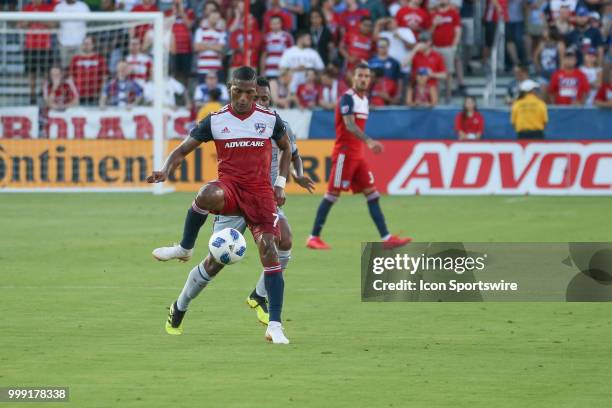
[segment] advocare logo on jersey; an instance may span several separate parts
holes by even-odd
[[[264,141],[262,140],[252,140],[250,141],[236,141],[226,142],[225,147],[225,148],[246,147],[264,147]]]

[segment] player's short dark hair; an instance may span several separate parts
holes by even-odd
[[[256,72],[253,68],[246,66],[242,66],[233,71],[231,81],[255,81],[257,76]]]
[[[359,69],[366,69],[370,70],[370,68],[368,64],[364,62],[361,62],[355,66],[354,71],[358,70]]]
[[[270,83],[268,79],[262,76],[258,76],[257,79],[257,86],[261,87],[265,87],[269,89],[270,91]]]

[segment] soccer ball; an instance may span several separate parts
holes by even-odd
[[[246,242],[244,237],[238,230],[231,228],[227,228],[213,234],[209,241],[209,250],[212,257],[218,262],[225,265],[233,264],[240,261],[244,256],[246,252]]]

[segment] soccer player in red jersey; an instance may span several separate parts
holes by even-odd
[[[253,102],[256,96],[256,71],[247,66],[234,70],[230,84],[230,104],[215,113],[210,114],[193,129],[187,139],[171,152],[162,169],[154,172],[146,179],[150,183],[164,182],[180,164],[184,158],[203,142],[214,141],[218,158],[218,180],[209,182],[199,191],[192,205],[195,214],[206,214],[210,212],[226,215],[240,215],[244,217],[258,247],[260,258],[264,271],[264,282],[268,298],[269,322],[265,337],[276,344],[286,344],[290,342],[284,335],[281,323],[281,313],[283,301],[284,283],[278,252],[279,232],[277,205],[283,205],[285,200],[284,188],[291,160],[291,149],[283,121],[273,112],[258,106]],[[202,290],[223,267],[208,257],[190,272],[186,285],[195,282]],[[182,321],[186,310],[179,310],[176,300],[170,308],[166,330],[172,334],[182,334]],[[280,150],[279,174],[272,188],[270,182],[272,138]],[[194,230],[202,227],[197,216],[186,219],[186,229],[192,220]]]
[[[364,144],[376,154],[383,152],[383,145],[369,137],[364,131],[369,111],[367,95],[370,85],[371,72],[367,64],[360,64],[355,67],[352,79],[353,87],[342,96],[336,108],[336,140],[332,156],[332,165],[328,189],[318,209],[311,235],[307,242],[307,247],[313,249],[331,249],[320,237],[321,231],[331,207],[338,199],[341,192],[351,190],[355,193],[363,193],[366,198],[369,211],[382,239],[385,248],[395,248],[407,244],[411,239],[394,236],[389,233],[386,224],[379,202],[380,195],[377,191],[374,182],[374,177],[364,157]]]

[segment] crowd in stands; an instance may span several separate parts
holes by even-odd
[[[163,11],[171,21],[170,37],[165,45],[170,55],[164,103],[170,107],[187,106],[195,111],[228,101],[224,82],[235,68],[248,62],[272,81],[272,101],[279,107],[334,109],[336,99],[349,87],[347,80],[353,67],[364,60],[370,65],[373,78],[369,97],[372,106],[400,105],[430,107],[449,102],[452,95],[465,95],[464,75],[478,69],[484,74],[490,65],[491,50],[498,28],[505,24],[505,69],[517,76],[508,90],[507,101],[510,105],[522,94],[520,83],[531,78],[539,84],[539,97],[550,104],[612,106],[611,68],[612,60],[612,0],[485,0],[482,17],[484,41],[482,49],[475,46],[476,8],[475,0],[252,0],[248,33],[244,27],[244,0],[61,0],[33,0],[21,8],[25,11],[48,12],[124,11],[129,12]],[[24,22],[22,28],[58,28],[57,36],[33,31],[26,34],[24,48],[25,67],[31,78],[32,101],[36,102],[37,79],[45,77],[44,100],[48,108],[58,109],[76,105],[127,106],[152,103],[152,27],[146,24],[134,25],[130,29],[88,32],[85,21],[62,21],[55,27],[52,23]],[[475,100],[466,99],[464,114],[475,124],[460,137],[470,138],[479,133],[478,115],[473,115]],[[244,50],[246,36],[250,52]]]

